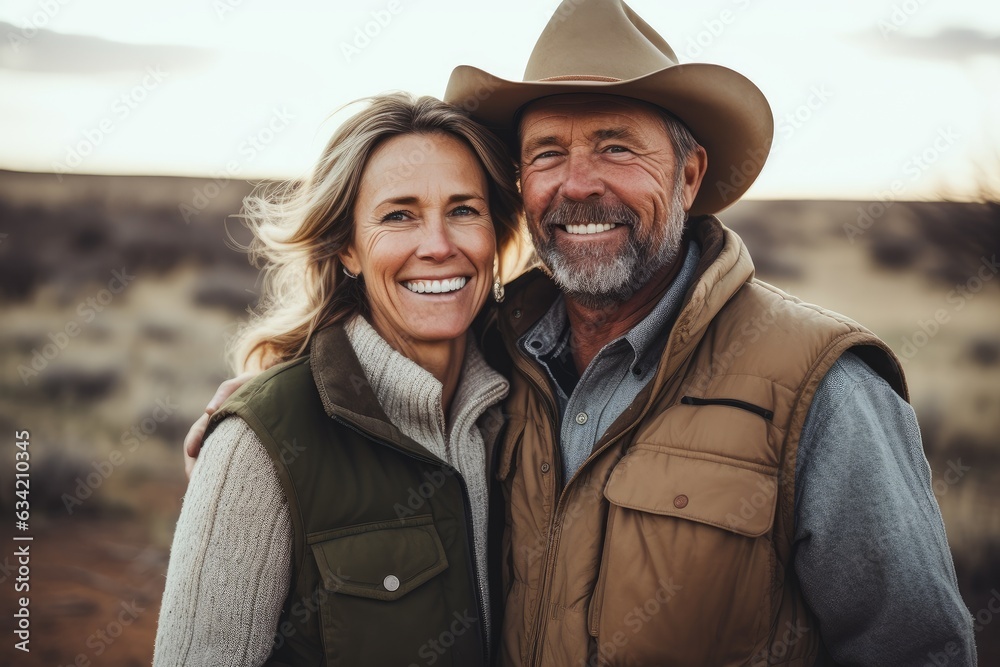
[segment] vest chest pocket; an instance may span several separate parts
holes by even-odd
[[[627,664],[631,658],[649,664],[737,664],[751,654],[767,627],[774,563],[770,536],[777,500],[777,470],[768,466],[663,446],[638,443],[616,464],[603,491],[610,506],[600,573],[590,604],[589,623],[598,650],[608,642],[625,644],[617,655]]]
[[[309,541],[327,591],[385,601],[398,600],[448,567],[445,551],[429,514],[408,519],[367,524],[310,536]]]
[[[324,647],[329,665],[408,664],[418,660],[422,646],[448,628],[453,610],[440,576],[449,566],[444,547],[430,514],[405,519],[371,523],[310,535],[308,539],[322,583],[316,593],[321,620]]]
[[[605,488],[605,497],[614,505],[664,516],[675,517],[718,527],[749,537],[759,537],[769,531],[773,522],[777,493],[777,469],[769,466],[730,459],[716,455],[695,453],[684,450],[652,445],[636,444],[615,467]]]

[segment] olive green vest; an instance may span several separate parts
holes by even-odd
[[[466,666],[487,664],[487,644],[473,561],[471,527],[464,482],[457,472],[392,426],[380,407],[342,327],[332,327],[316,333],[309,356],[275,366],[242,387],[213,415],[212,428],[228,415],[237,415],[250,425],[271,456],[286,497],[293,526],[293,558],[289,592],[283,608],[269,665],[369,665],[381,667],[420,665]]]

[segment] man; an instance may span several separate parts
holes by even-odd
[[[760,172],[774,131],[769,106],[760,91],[740,74],[713,65],[679,65],[667,42],[620,0],[565,0],[538,40],[522,82],[504,81],[469,66],[455,69],[445,97],[516,141],[528,224],[537,253],[550,271],[532,271],[510,285],[492,328],[507,353],[497,360],[512,377],[505,434],[493,464],[507,505],[500,568],[505,609],[499,659],[506,665],[913,665],[975,665],[971,619],[958,593],[951,559],[899,363],[885,344],[848,318],[801,302],[753,278],[753,266],[743,242],[712,215],[739,198]]]

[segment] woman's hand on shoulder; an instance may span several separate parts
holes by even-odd
[[[255,372],[246,372],[234,378],[229,379],[221,383],[213,397],[206,407],[205,412],[190,428],[184,440],[184,459],[186,476],[190,479],[193,469],[202,446],[211,415],[240,387],[255,376]]]

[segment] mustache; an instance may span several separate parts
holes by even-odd
[[[621,224],[633,227],[637,226],[640,220],[638,214],[628,207],[620,203],[608,203],[593,201],[576,201],[564,200],[555,207],[546,212],[541,219],[544,226],[564,226],[568,224],[574,225],[591,223],[598,224]]]

